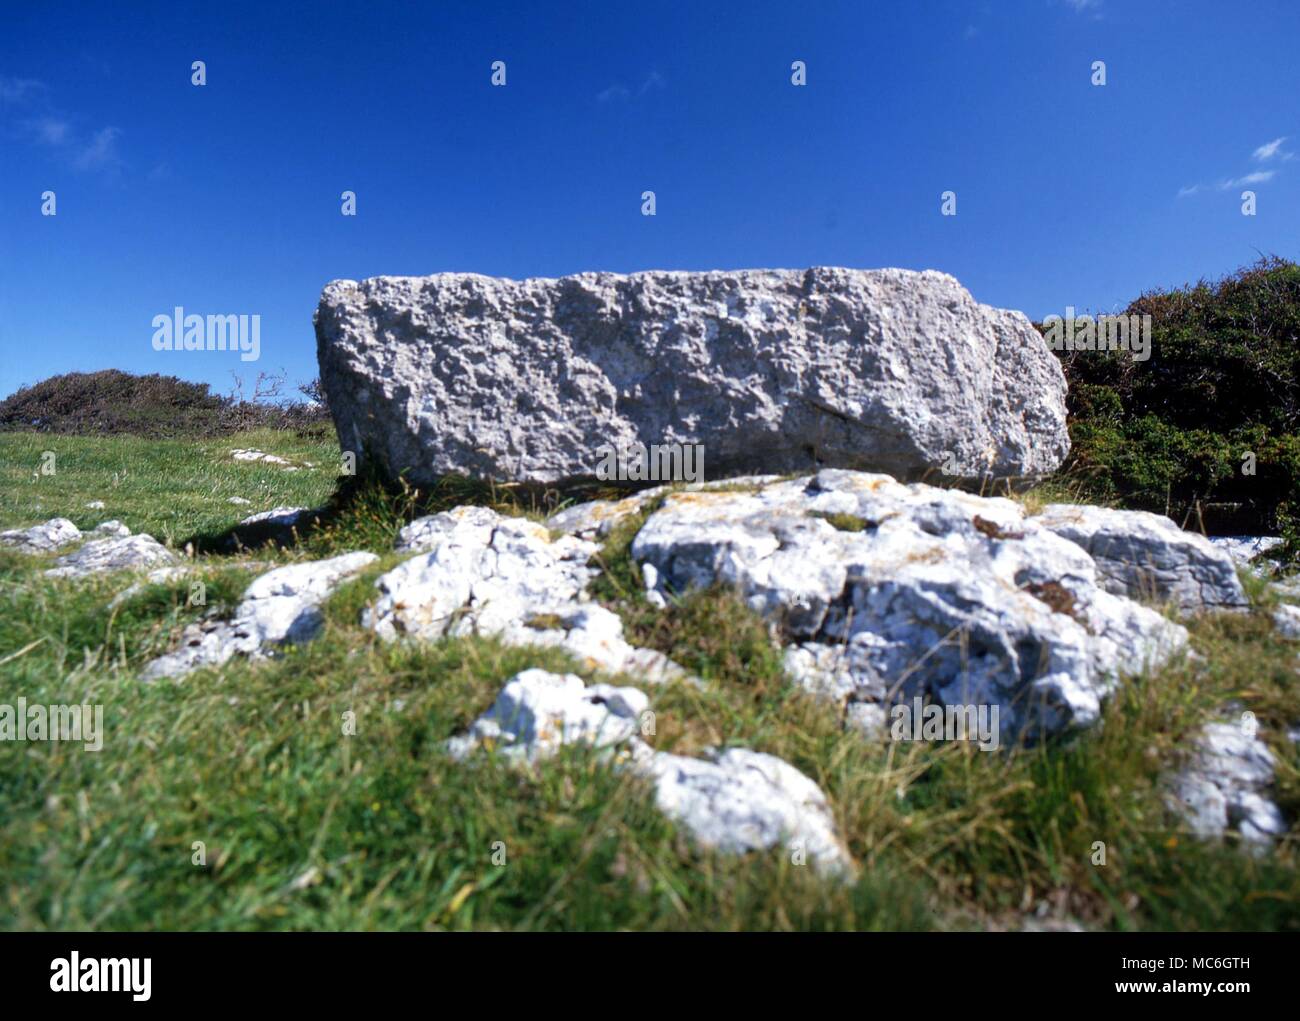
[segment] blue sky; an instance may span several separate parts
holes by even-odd
[[[1220,275],[1265,253],[1300,257],[1300,5],[1290,0],[895,0],[891,2],[479,3],[25,4],[4,0],[0,48],[0,395],[60,371],[107,368],[167,372],[229,390],[232,375],[284,369],[292,381],[316,374],[311,316],[323,285],[332,278],[462,271],[517,277],[606,270],[843,266],[933,268],[953,273],[980,300],[1040,317],[1066,308],[1114,310],[1145,289]],[[261,315],[261,360],[249,364],[226,352],[155,352],[151,320],[179,305],[194,313]],[[357,193],[357,217],[340,215],[342,191]],[[1256,191],[1257,216],[1242,216],[1240,192]],[[957,216],[939,215],[943,191],[957,193]],[[792,61],[806,61],[807,86],[790,84]],[[506,87],[490,85],[494,60],[506,61]],[[656,192],[657,216],[641,215],[642,191]],[[42,192],[56,192],[57,216],[41,216]],[[207,85],[191,85],[192,61],[206,62]],[[1106,85],[1091,84],[1093,61],[1106,61]]]

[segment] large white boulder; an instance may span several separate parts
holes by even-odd
[[[980,305],[954,278],[943,273],[818,267],[806,270],[604,273],[519,281],[466,274],[338,280],[325,286],[315,318],[321,379],[343,448],[420,484],[450,473],[543,484],[595,476],[608,445],[703,444],[705,478],[760,472],[790,473],[830,466],[869,468],[912,478],[940,470],[962,477],[1041,475],[1056,469],[1068,451],[1064,376],[1057,360],[1023,314]]]

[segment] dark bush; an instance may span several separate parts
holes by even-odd
[[[1280,534],[1288,538],[1287,559],[1300,555],[1297,537],[1300,527],[1300,265],[1270,256],[1221,280],[1142,294],[1122,314],[1152,316],[1150,360],[1139,362],[1126,352],[1058,351],[1070,387],[1068,399],[1072,452],[1064,471],[1081,486],[1085,498],[1168,514],[1181,524],[1214,533]],[[1246,473],[1252,453],[1255,474]]]
[[[0,403],[0,430],[26,430],[75,435],[103,435],[126,434],[155,438],[224,435],[256,427],[290,429],[301,433],[326,434],[331,426],[323,403],[276,401],[280,382],[273,377],[260,377],[254,399],[244,399],[239,380],[230,396],[211,395],[208,385],[156,374],[136,375],[114,369],[90,373],[66,373],[20,389]]]

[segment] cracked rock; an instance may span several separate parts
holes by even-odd
[[[449,473],[543,485],[595,478],[607,448],[702,443],[711,477],[808,471],[821,464],[920,476],[943,465],[960,477],[1032,476],[1054,471],[1068,452],[1064,377],[1058,361],[1023,314],[980,305],[956,279],[944,273],[819,267],[806,270],[604,273],[518,281],[462,273],[333,281],[324,288],[315,318],[321,378],[342,447],[362,454],[387,475],[426,485]]]
[[[407,637],[423,640],[479,634],[496,636],[509,644],[560,647],[593,669],[633,673],[649,684],[687,677],[684,670],[659,652],[631,647],[622,637],[622,623],[615,613],[588,601],[584,589],[597,572],[587,564],[599,547],[594,543],[566,535],[553,539],[549,528],[524,519],[503,517],[486,507],[463,507],[414,521],[400,532],[398,548],[419,553],[377,579],[378,601],[363,613],[362,623],[387,639]]]
[[[76,541],[82,538],[82,533],[72,522],[65,518],[57,517],[23,530],[12,530],[0,532],[0,543],[16,548],[25,553],[36,553],[49,552]]]
[[[123,570],[138,570],[174,563],[178,557],[148,534],[115,536],[89,541],[78,550],[57,558],[55,567],[44,572],[49,577],[82,577],[96,573]]]
[[[178,649],[150,662],[143,671],[143,680],[181,676],[201,667],[220,665],[238,653],[254,657],[264,655],[280,644],[302,644],[316,637],[324,618],[319,607],[342,581],[379,558],[371,552],[354,552],[328,559],[289,565],[266,572],[249,585],[231,621],[205,621],[185,628]]]
[[[1182,530],[1168,517],[1141,511],[1128,511],[1084,505],[1052,504],[1035,517],[1033,521],[1084,548],[1096,563],[1108,592],[1150,601],[1173,601],[1184,613],[1212,609],[1245,609],[1249,604],[1236,572],[1236,565],[1230,553],[1198,534]]]
[[[1107,591],[1093,559],[1078,545],[1041,526],[1013,501],[921,485],[904,485],[882,475],[826,469],[817,476],[770,484],[753,493],[676,493],[646,521],[631,546],[636,562],[649,566],[663,595],[718,583],[737,588],[750,607],[773,623],[787,648],[786,670],[805,687],[844,703],[889,704],[925,695],[943,704],[998,706],[1001,740],[1093,724],[1120,677],[1162,663],[1186,646],[1186,631],[1149,608]]]

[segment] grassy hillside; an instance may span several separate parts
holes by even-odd
[[[107,735],[100,753],[54,742],[0,742],[0,924],[17,929],[595,928],[856,929],[1019,927],[1034,916],[1104,928],[1300,929],[1296,828],[1266,856],[1190,840],[1164,811],[1153,785],[1186,734],[1231,698],[1257,713],[1278,759],[1278,802],[1292,820],[1300,809],[1300,760],[1278,724],[1300,720],[1296,651],[1272,635],[1262,585],[1253,583],[1254,613],[1195,623],[1193,641],[1205,659],[1132,680],[1109,706],[1104,725],[1073,741],[988,755],[967,745],[879,744],[842,731],[834,712],[788,685],[765,627],[727,592],[700,592],[662,613],[645,605],[628,548],[635,521],[609,537],[595,594],[624,615],[632,641],[666,650],[707,682],[654,692],[658,748],[688,752],[709,744],[739,744],[780,755],[821,785],[861,872],[855,885],[838,886],[777,854],[736,859],[700,853],[655,810],[646,787],[575,749],[533,771],[517,771],[487,755],[455,764],[441,745],[489,706],[507,677],[530,665],[591,675],[558,652],[511,649],[478,638],[407,647],[385,645],[357,623],[377,575],[393,564],[392,537],[417,508],[416,497],[354,480],[297,547],[256,556],[280,562],[347,548],[371,548],[384,558],[329,599],[322,637],[273,661],[200,671],[179,682],[140,683],[141,664],[168,648],[182,624],[231,609],[248,581],[247,554],[200,554],[207,607],[188,606],[189,583],[149,587],[110,612],[106,605],[131,579],[50,580],[40,573],[48,561],[0,549],[0,688],[34,703],[103,703]],[[266,431],[213,441],[0,434],[0,527],[16,527],[62,513],[85,528],[111,517],[173,543],[222,533],[244,515],[280,504],[319,506],[336,490],[333,446]],[[297,471],[230,460],[232,448],[254,447],[315,466]],[[431,494],[434,507],[485,499],[506,503],[506,494],[464,489]],[[44,450],[56,453],[56,474],[38,474]],[[1106,843],[1106,865],[1092,865],[1094,842]],[[347,712],[356,713],[356,735],[343,734]]]

